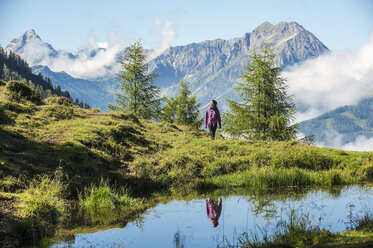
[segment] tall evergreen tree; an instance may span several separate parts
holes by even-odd
[[[179,88],[178,95],[174,98],[167,99],[167,100],[162,112],[162,120],[179,124],[189,125],[197,128],[203,123],[199,115],[199,111],[198,109],[200,105],[196,103],[196,96],[190,96],[191,94],[188,83],[182,78],[179,83]]]
[[[235,89],[241,99],[240,103],[228,100],[230,110],[223,115],[225,132],[233,136],[264,140],[273,140],[277,141],[290,140],[294,139],[297,133],[298,125],[291,125],[291,121],[294,119],[295,111],[295,104],[293,103],[292,96],[288,96],[287,91],[286,79],[280,76],[282,68],[275,65],[275,56],[266,43],[260,53],[254,52],[250,57],[250,64],[244,68],[244,73],[241,77],[242,82],[239,82],[239,86]]]
[[[158,75],[157,73],[149,74],[147,72],[146,55],[144,50],[140,41],[137,41],[129,47],[124,58],[120,61],[122,70],[118,76],[121,78],[120,87],[122,94],[116,94],[116,102],[117,106],[109,105],[109,109],[119,109],[127,112],[132,113],[138,117],[146,119],[159,118],[161,100],[159,96],[159,88],[154,85],[154,80]]]

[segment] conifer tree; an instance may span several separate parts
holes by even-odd
[[[191,94],[188,83],[182,78],[179,83],[179,88],[178,95],[174,98],[167,99],[166,103],[163,109],[162,116],[162,120],[169,122],[174,122],[178,124],[189,125],[195,128],[197,128],[203,123],[199,115],[199,111],[198,109],[200,105],[196,103],[196,96],[190,96]]]
[[[171,97],[165,100],[165,104],[161,112],[161,120],[167,122],[172,123],[175,121],[176,105],[175,98]]]
[[[244,74],[239,78],[243,81],[239,82],[239,86],[235,89],[242,101],[238,103],[228,99],[229,111],[223,115],[225,132],[233,136],[264,140],[273,140],[277,141],[290,140],[294,139],[297,133],[298,125],[291,125],[291,121],[294,119],[295,111],[295,104],[293,103],[292,96],[288,96],[287,91],[286,79],[280,76],[282,68],[275,65],[275,56],[266,43],[260,53],[254,52],[250,57],[250,64],[244,68]]]
[[[159,119],[161,100],[159,96],[159,88],[154,85],[154,81],[158,74],[156,73],[151,74],[147,73],[146,55],[144,50],[140,41],[137,41],[128,48],[125,56],[122,61],[120,61],[122,70],[118,76],[121,78],[120,87],[122,94],[116,94],[116,102],[117,106],[109,105],[109,108],[114,110],[119,109],[123,111],[131,113],[138,117],[146,119]]]

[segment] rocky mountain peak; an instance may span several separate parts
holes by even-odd
[[[5,49],[5,52],[13,52],[19,55],[28,62],[31,66],[35,65],[39,65],[44,60],[46,56],[56,56],[57,52],[51,45],[47,43],[42,41],[38,34],[36,33],[34,29],[29,29],[17,39],[13,39]]]
[[[40,39],[40,38],[36,33],[34,29],[29,29],[31,30],[27,30],[23,35],[24,38],[26,35],[27,39],[27,40],[36,39]]]
[[[281,22],[276,25],[272,25],[272,24],[268,22],[265,22],[259,26],[255,29],[253,30],[252,35],[259,37],[268,38],[270,38],[274,36],[287,36],[297,34],[303,31],[306,31],[302,26],[295,22]]]
[[[28,43],[36,41],[37,42],[42,42],[40,38],[33,29],[29,29],[31,30],[28,30],[22,35],[17,39],[13,39],[10,43],[5,49],[5,51],[9,52],[10,51],[17,53],[23,53],[24,49],[24,48]]]
[[[265,22],[263,23],[253,30],[253,32],[264,33],[269,30],[273,28],[274,25],[269,22]]]

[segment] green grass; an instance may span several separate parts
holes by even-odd
[[[236,187],[265,188],[297,186],[301,187],[306,186],[333,186],[357,183],[361,182],[362,179],[358,177],[354,177],[352,172],[339,169],[334,169],[319,171],[314,171],[297,168],[277,168],[273,166],[268,166],[264,167],[252,167],[248,170],[241,172],[237,172],[216,177],[197,180],[195,186],[197,189],[210,188],[223,188],[225,187],[232,188]]]
[[[109,182],[101,179],[100,183],[96,186],[92,185],[90,188],[85,188],[84,193],[81,194],[79,198],[79,203],[84,211],[84,217],[89,219],[90,223],[95,223],[106,224],[118,219],[122,211],[124,211],[128,208],[134,205],[142,203],[141,201],[133,198],[129,196],[129,193],[124,190],[118,191],[110,186]]]
[[[22,193],[18,195],[20,203],[18,207],[17,218],[14,229],[15,229],[14,234],[16,242],[20,244],[33,244],[45,237],[53,237],[57,225],[61,219],[65,217],[67,204],[63,194],[65,193],[66,186],[62,181],[62,171],[56,171],[53,176],[45,175],[33,179]]]
[[[356,225],[355,230],[360,231],[368,232],[373,233],[373,215],[370,211],[370,213],[366,213],[363,217],[358,219]]]
[[[20,211],[20,216],[26,218],[36,216],[42,218],[50,219],[52,223],[53,222],[57,222],[58,217],[63,215],[65,211],[66,203],[63,195],[65,191],[66,185],[62,181],[62,171],[58,171],[52,176],[44,175],[37,178],[33,179],[24,191],[20,195],[21,200]]]
[[[58,204],[64,201],[78,201],[80,193],[82,206],[88,214],[92,210],[92,216],[105,216],[111,212],[130,205],[124,212],[138,211],[147,204],[125,204],[126,198],[130,203],[134,198],[148,197],[157,192],[178,187],[201,190],[215,188],[228,189],[242,187],[248,187],[252,189],[295,186],[328,186],[371,182],[373,178],[373,152],[347,152],[334,149],[314,147],[294,141],[286,142],[273,142],[242,140],[224,140],[220,135],[212,142],[206,132],[192,129],[186,126],[140,120],[132,115],[120,112],[103,113],[95,109],[85,110],[54,97],[39,101],[36,94],[15,82],[0,85],[0,190],[17,195],[26,206],[18,205],[25,217],[42,205],[41,197],[48,197],[44,200],[48,206],[53,204],[49,201],[54,198],[50,194],[58,192],[51,190],[46,195],[41,194],[43,182],[52,182],[57,168],[63,171],[66,182],[63,194],[57,197],[56,212],[65,215]],[[126,187],[132,198],[120,190]],[[30,181],[39,186],[28,187]],[[103,178],[107,184],[97,184]],[[101,213],[93,213],[95,208],[100,209]],[[91,222],[102,222],[101,217]]]
[[[258,234],[249,234],[245,232],[237,237],[237,242],[234,244],[229,244],[228,247],[266,248],[273,247],[286,247],[290,248],[301,247],[371,247],[373,244],[373,232],[370,231],[372,220],[368,215],[358,220],[358,223],[363,223],[364,228],[361,230],[359,226],[354,230],[343,232],[333,233],[325,229],[320,229],[312,225],[307,214],[302,214],[292,208],[289,214],[288,220],[279,220],[276,226],[276,230],[272,236],[268,236],[265,232],[263,239],[259,239]],[[363,229],[367,227],[369,229]]]

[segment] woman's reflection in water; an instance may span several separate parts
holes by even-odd
[[[218,204],[218,200],[214,199],[208,199],[210,200],[206,200],[206,207],[207,215],[211,222],[212,226],[213,227],[217,227],[219,223],[218,224],[218,220],[220,216],[222,208],[222,198]]]

